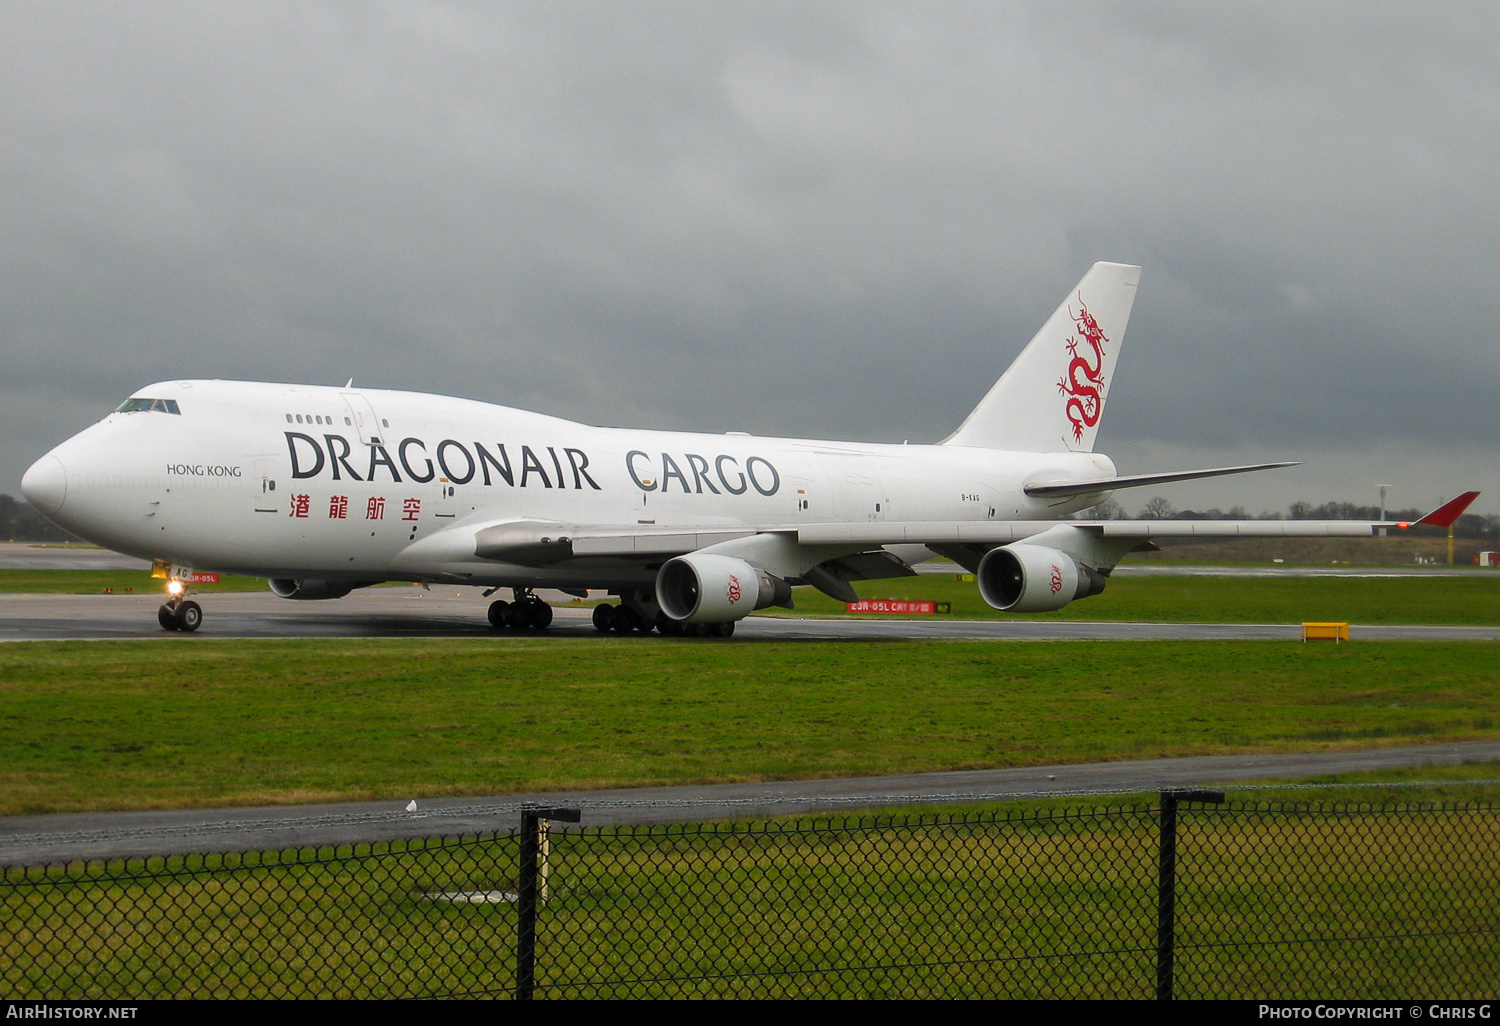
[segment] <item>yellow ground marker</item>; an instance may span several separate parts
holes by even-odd
[[[1336,642],[1349,641],[1349,624],[1345,622],[1303,622],[1302,627],[1302,638],[1304,642],[1312,640],[1332,640]]]

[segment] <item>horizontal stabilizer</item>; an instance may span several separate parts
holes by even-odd
[[[1278,462],[1272,463],[1144,475],[1120,476],[1079,481],[1045,482],[1025,485],[1024,490],[1027,495],[1035,497],[1067,497],[1130,488],[1297,466],[1298,462]]]

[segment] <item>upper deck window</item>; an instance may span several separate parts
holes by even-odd
[[[145,398],[129,398],[114,411],[124,413],[150,411],[181,415],[177,400],[169,400]]]

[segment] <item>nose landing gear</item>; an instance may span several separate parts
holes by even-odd
[[[158,609],[158,621],[164,630],[192,632],[198,630],[203,618],[201,606],[194,601],[185,599],[179,594],[172,597]]]

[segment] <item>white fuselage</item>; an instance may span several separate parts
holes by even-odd
[[[475,529],[510,519],[596,525],[773,526],[900,521],[1044,520],[1064,516],[1098,497],[1049,502],[1025,495],[1027,481],[1087,480],[1113,475],[1110,459],[1090,452],[1023,453],[953,445],[896,445],[600,428],[476,401],[410,392],[216,381],[163,381],[136,395],[174,401],[178,411],[117,412],[58,446],[28,473],[27,491],[42,496],[43,513],[70,530],[111,549],[184,567],[267,576],[465,581],[478,584],[612,586],[611,571],[585,567],[526,568],[474,555]]]

